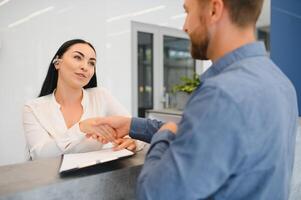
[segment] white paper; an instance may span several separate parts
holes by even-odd
[[[113,151],[112,147],[107,149],[102,150],[84,153],[68,154],[63,155],[63,160],[60,169],[60,173],[69,170],[74,169],[81,168],[94,165],[99,163],[103,163],[121,158],[122,157],[133,155],[134,153],[130,151],[125,149],[118,151]]]

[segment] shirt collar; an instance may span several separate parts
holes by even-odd
[[[200,76],[200,80],[202,81],[208,78],[218,74],[224,70],[226,68],[235,62],[250,57],[262,56],[266,56],[267,55],[265,47],[263,42],[252,42],[252,43],[244,45],[243,46],[238,48],[222,57],[212,64],[212,66],[204,73]]]
[[[82,88],[83,93],[83,97],[81,101],[81,105],[83,106],[83,110],[85,110],[87,106],[87,93],[84,88],[83,90]],[[52,94],[52,101],[55,106],[60,109],[61,107],[61,106],[57,101],[55,97],[55,94],[54,94],[56,90],[57,89],[55,89]]]

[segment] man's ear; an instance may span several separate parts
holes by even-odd
[[[211,4],[210,7],[211,11],[210,12],[210,22],[213,23],[218,22],[221,18],[224,11],[224,4],[223,0],[211,0],[210,3]]]

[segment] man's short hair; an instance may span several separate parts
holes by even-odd
[[[232,22],[240,27],[244,27],[250,25],[255,25],[261,12],[262,7],[263,3],[263,0],[223,0],[225,7],[229,10],[229,14],[232,21]]]

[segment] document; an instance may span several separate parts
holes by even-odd
[[[97,151],[89,152],[85,153],[65,154],[64,153],[63,158],[61,166],[59,172],[61,173],[86,167],[94,165],[101,163],[103,163],[118,159],[124,157],[132,156],[134,153],[126,149],[121,150],[119,151],[115,151],[111,148],[107,148],[109,149],[104,149]]]

